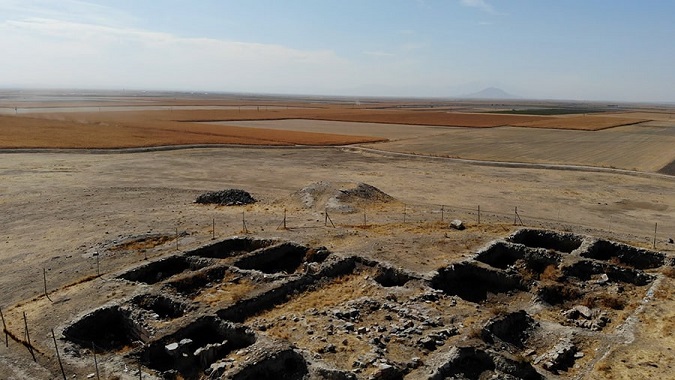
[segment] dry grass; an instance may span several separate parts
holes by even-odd
[[[227,305],[239,301],[256,289],[256,285],[248,279],[242,279],[237,283],[228,282],[234,277],[232,274],[228,274],[219,284],[211,287],[204,287],[202,291],[194,298],[194,302],[204,303],[212,306],[215,305]]]
[[[559,269],[558,269],[556,265],[551,264],[547,266],[541,274],[540,276],[540,280],[542,280],[557,281],[561,274]]]
[[[675,279],[675,267],[671,266],[667,266],[662,271],[664,275],[670,278]]]
[[[589,295],[582,300],[581,304],[590,308],[594,308],[598,307],[606,309],[609,308],[615,310],[623,310],[626,306],[626,301],[618,297],[607,294]]]

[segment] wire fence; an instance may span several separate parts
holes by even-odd
[[[668,229],[658,225],[658,221],[632,221],[628,224],[625,218],[607,216],[602,212],[563,213],[569,219],[561,218],[560,208],[547,207],[524,209],[514,206],[485,207],[480,205],[471,206],[439,205],[416,203],[408,203],[378,207],[369,207],[349,211],[330,209],[319,211],[280,209],[274,217],[268,209],[264,212],[244,211],[239,215],[219,215],[201,225],[212,227],[213,238],[228,232],[232,234],[288,229],[307,228],[356,228],[385,226],[418,225],[422,228],[443,225],[447,226],[452,220],[458,219],[468,226],[496,224],[523,227],[549,229],[635,243],[654,249],[675,249],[675,246],[669,245]],[[573,214],[573,220],[568,217]]]

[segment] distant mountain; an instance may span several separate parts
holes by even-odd
[[[462,98],[475,99],[515,99],[519,97],[515,96],[506,92],[501,89],[493,87],[490,87],[478,92],[465,95],[461,96]]]

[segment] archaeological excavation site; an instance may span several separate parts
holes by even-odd
[[[598,238],[543,229],[522,228],[494,239],[460,260],[427,272],[415,271],[363,255],[334,251],[326,247],[305,245],[279,238],[261,238],[250,234],[220,239],[180,252],[165,249],[170,253],[93,280],[89,290],[65,288],[49,295],[53,302],[66,302],[72,297],[90,297],[97,306],[75,312],[53,330],[54,337],[35,337],[29,342],[19,335],[24,326],[12,326],[13,339],[23,343],[28,350],[54,365],[52,354],[56,343],[63,363],[84,378],[121,379],[546,379],[582,377],[618,342],[628,338],[644,304],[650,300],[664,270],[673,268],[673,259],[664,254]],[[111,292],[118,297],[100,298],[100,292]]]
[[[124,92],[76,95],[20,92],[0,93],[0,337],[0,380],[212,380],[216,379],[363,380],[517,379],[592,380],[672,379],[675,372],[675,160],[675,114],[672,106],[583,104],[513,100],[509,102],[339,98]]]

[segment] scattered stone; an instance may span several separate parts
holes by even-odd
[[[369,378],[371,380],[387,380],[400,379],[402,378],[402,374],[396,367],[385,363],[379,364],[376,370]]]
[[[570,338],[563,338],[560,342],[555,345],[550,351],[535,359],[534,364],[542,363],[543,368],[554,373],[556,373],[561,370],[565,370],[573,365],[575,360],[575,356],[578,351],[578,349]]]
[[[436,349],[436,340],[435,340],[430,337],[422,337],[424,338],[420,338],[417,342],[418,346],[419,346],[430,351],[432,351]]]
[[[465,226],[461,220],[457,219],[450,221],[450,226],[455,229],[458,230],[464,230],[465,228]]]

